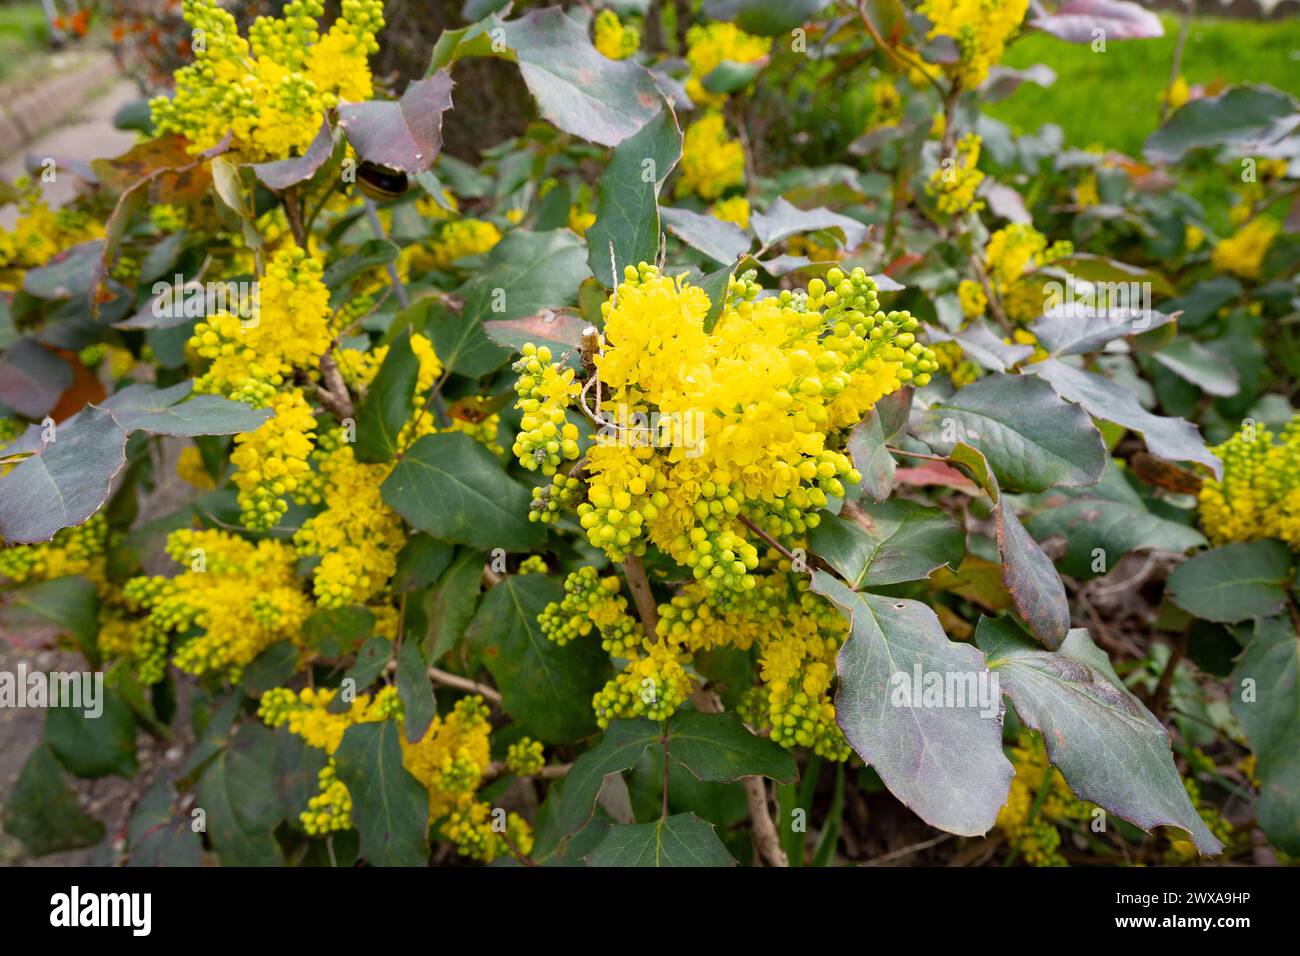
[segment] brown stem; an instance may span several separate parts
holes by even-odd
[[[332,354],[327,352],[320,358],[320,368],[324,385],[317,388],[317,393],[323,405],[340,420],[355,418],[355,410],[349,392]]]
[[[282,200],[291,231],[299,248],[307,252],[307,238],[302,219],[302,210],[296,187],[289,187],[283,195]]]
[[[1151,709],[1156,718],[1162,720],[1167,710],[1170,693],[1174,676],[1178,665],[1182,660],[1186,652],[1188,641],[1188,634],[1184,632],[1179,635],[1171,650],[1170,656],[1153,694],[1151,704]]]
[[[752,836],[757,859],[761,860],[771,867],[788,867],[789,863],[787,855],[781,846],[778,830],[771,816],[766,785],[762,777],[747,777],[742,779],[751,820]]]
[[[495,705],[500,706],[502,699],[501,694],[493,688],[480,684],[468,678],[447,672],[435,667],[429,667],[428,675],[434,683],[477,694]]]
[[[651,640],[657,640],[657,628],[658,620],[657,607],[642,560],[638,555],[630,555],[622,564],[623,572],[633,596],[644,630]]]

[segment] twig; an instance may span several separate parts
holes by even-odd
[[[345,382],[331,353],[327,351],[320,359],[320,368],[324,385],[317,387],[317,393],[324,407],[341,420],[354,418],[355,410]]]
[[[859,865],[866,867],[881,865],[890,861],[904,857],[947,841],[953,838],[953,834],[943,834],[938,837],[907,846],[875,858],[865,861]]]
[[[746,796],[752,828],[751,832],[757,859],[762,860],[770,867],[788,867],[789,863],[787,855],[781,845],[778,830],[771,816],[766,785],[762,777],[745,777],[742,781]]]
[[[644,629],[650,640],[657,640],[657,628],[658,620],[657,607],[642,560],[638,555],[632,554],[622,564],[622,568],[636,605]]]
[[[395,264],[390,261],[387,265],[387,270],[393,290],[402,309],[409,307],[410,303],[409,294],[401,280]],[[369,223],[377,238],[387,240],[386,234],[373,201],[368,196],[364,200],[364,206]]]
[[[550,780],[561,779],[567,775],[572,767],[571,763],[545,765],[540,771],[532,776]],[[486,782],[499,778],[510,771],[505,761],[492,761],[484,771],[481,779]]]
[[[470,679],[430,666],[428,670],[428,676],[434,683],[477,694],[499,707],[502,702],[502,696],[498,691],[492,688],[478,683]]]

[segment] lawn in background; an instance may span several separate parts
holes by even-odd
[[[19,78],[24,62],[30,64],[32,55],[48,51],[48,28],[40,2],[0,3],[0,83]]]
[[[1019,132],[1032,132],[1048,121],[1061,126],[1068,145],[1083,147],[1098,144],[1140,157],[1143,142],[1158,123],[1160,95],[1167,83],[1181,20],[1176,17],[1162,16],[1166,35],[1152,40],[1109,41],[1104,52],[1094,52],[1089,45],[1071,44],[1034,31],[1012,44],[1002,63],[1019,69],[1043,62],[1057,73],[1057,82],[1047,89],[1028,82],[1005,100],[987,107],[987,112]],[[1300,98],[1300,18],[1261,22],[1199,17],[1194,20],[1185,49],[1181,72],[1192,86],[1220,80],[1228,84],[1268,84]]]

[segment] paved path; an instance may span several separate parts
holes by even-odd
[[[131,147],[136,139],[133,132],[116,129],[111,120],[121,106],[139,98],[137,87],[126,79],[117,79],[98,95],[84,103],[71,114],[62,126],[42,136],[18,152],[0,162],[0,177],[10,181],[27,171],[30,157],[38,166],[44,158],[87,160],[116,156]],[[62,205],[74,196],[78,177],[65,171],[59,171],[54,182],[42,183],[47,200],[53,207]],[[18,210],[11,204],[0,211],[0,226],[10,228],[16,220]]]

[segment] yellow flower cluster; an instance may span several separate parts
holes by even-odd
[[[944,158],[931,175],[926,185],[927,194],[934,198],[940,212],[949,215],[958,215],[967,211],[977,211],[985,205],[975,197],[977,190],[985,175],[977,169],[982,141],[976,133],[968,133],[957,145],[957,156]]]
[[[1212,253],[1212,264],[1215,269],[1232,273],[1243,278],[1258,278],[1264,258],[1281,228],[1277,222],[1268,218],[1258,217],[1245,224],[1232,235],[1218,242]]]
[[[1049,244],[1047,238],[1031,225],[1016,223],[997,231],[991,235],[985,249],[985,265],[1006,314],[1012,321],[1021,324],[1032,321],[1042,315],[1045,299],[1041,282],[1025,277],[1027,273],[1073,253],[1073,244],[1066,240]]]
[[[379,487],[393,467],[390,463],[373,464],[357,463],[351,444],[333,440],[328,451],[316,457],[323,484],[324,510],[305,521],[293,538],[300,556],[315,556],[321,559],[314,572],[313,587],[317,602],[323,608],[367,603],[383,590],[396,570],[397,556],[406,540],[401,518],[383,503]]]
[[[506,765],[511,772],[520,776],[529,776],[538,774],[545,765],[544,747],[541,742],[525,736],[516,742],[509,745],[507,750]]]
[[[968,358],[959,344],[954,341],[936,342],[933,348],[940,370],[946,373],[954,386],[963,387],[982,376],[983,370],[979,365]]]
[[[37,582],[73,575],[83,575],[97,582],[104,581],[105,554],[109,532],[104,512],[100,511],[80,526],[65,528],[57,532],[49,542],[14,546],[0,550],[0,575],[15,583]]]
[[[743,196],[734,196],[714,202],[709,211],[715,218],[738,225],[742,229],[749,229],[751,209],[748,199]]]
[[[999,812],[996,824],[1028,864],[1039,867],[1066,866],[1066,862],[1059,853],[1060,837],[1056,824],[1066,821],[1085,821],[1091,816],[1091,806],[1075,797],[1060,773],[1048,763],[1041,736],[1031,731],[1023,731],[1010,755],[1015,771],[1008,800]],[[1051,775],[1047,790],[1036,816],[1031,820],[1032,808],[1045,782],[1045,774]]]
[[[957,292],[959,302],[964,318],[972,319],[983,315],[987,308],[987,297],[982,284],[973,280],[964,279],[959,282]]]
[[[216,487],[216,483],[205,467],[201,453],[196,445],[187,445],[179,453],[176,467],[177,475],[188,484],[199,490],[207,491]]]
[[[292,0],[283,6],[281,18],[260,17],[252,24],[247,41],[239,35],[236,19],[213,0],[183,0],[182,13],[193,31],[194,64],[176,70],[174,97],[159,96],[151,101],[152,120],[158,132],[185,135],[196,154],[214,147],[230,132],[232,146],[245,162],[269,162],[305,152],[319,131],[325,113],[343,101],[364,101],[372,96],[372,79],[366,57],[379,49],[374,35],[384,25],[382,0],[342,0],[340,14],[323,36],[318,33],[318,20],[325,10],[322,0]]]
[[[686,82],[686,93],[696,106],[718,106],[727,99],[726,93],[711,93],[704,88],[703,82],[706,77],[725,62],[737,64],[747,64],[761,60],[768,56],[771,46],[771,39],[750,35],[728,21],[690,26],[686,35],[688,48],[686,57],[690,70],[690,75]]]
[[[299,388],[275,394],[271,404],[274,415],[253,432],[237,434],[230,461],[236,470],[233,479],[239,491],[238,497],[243,525],[252,530],[265,531],[273,528],[288,509],[288,497],[294,494],[310,473],[308,458],[312,451],[312,435],[317,425],[311,407]]]
[[[492,222],[472,218],[446,220],[436,229],[428,250],[427,260],[421,259],[420,264],[429,268],[444,270],[450,269],[458,261],[468,257],[481,255],[491,250],[501,239],[501,233]]]
[[[579,387],[574,381],[575,370],[552,365],[552,352],[545,346],[538,348],[529,343],[522,350],[523,357],[513,366],[518,376],[514,387],[518,397],[515,407],[523,412],[520,430],[511,450],[522,466],[533,471],[540,469],[545,476],[554,475],[561,462],[579,458],[578,428],[566,420],[566,409],[578,395]]]
[[[195,380],[195,393],[220,394],[261,408],[269,404],[276,390],[290,380],[295,370],[315,372],[319,358],[331,343],[329,292],[322,279],[323,265],[296,247],[288,247],[275,253],[257,287],[256,312],[242,319],[231,312],[218,313],[197,325],[188,345],[198,356],[212,361],[206,372]]]
[[[598,725],[605,729],[612,720],[642,717],[655,721],[668,719],[689,696],[692,689],[691,678],[683,666],[689,657],[667,642],[644,639],[639,646],[627,648],[627,665],[594,696],[593,705]]]
[[[436,715],[424,736],[413,745],[400,733],[404,767],[428,792],[431,821],[441,821],[440,833],[464,855],[488,862],[508,851],[506,838],[523,854],[531,852],[533,840],[528,824],[516,815],[503,813],[474,797],[490,762],[488,710],[481,697],[474,695],[459,699],[448,716]],[[348,727],[361,723],[395,719],[400,725],[404,718],[395,688],[385,687],[374,695],[360,694],[352,701],[349,710],[335,714],[328,709],[335,696],[335,690],[306,688],[298,693],[280,687],[263,694],[258,715],[271,727],[287,726],[288,730],[331,757],[330,766],[320,776],[321,791],[300,817],[308,833],[326,833],[351,826],[351,799],[333,769],[333,758]],[[517,758],[530,765],[535,764],[536,748],[524,740]]]
[[[1214,544],[1276,537],[1300,552],[1300,416],[1296,416],[1285,425],[1277,439],[1267,427],[1250,423],[1216,450],[1224,465],[1222,480],[1205,480],[1199,495],[1199,506],[1202,526]]]
[[[16,291],[21,288],[24,272],[42,266],[67,248],[103,236],[103,227],[89,214],[72,209],[51,210],[42,197],[38,186],[27,176],[16,178],[13,185],[20,194],[18,201],[19,213],[12,229],[0,228],[0,291]]]
[[[838,611],[808,591],[806,577],[790,573],[790,565],[773,551],[767,557],[773,569],[758,576],[756,588],[720,601],[715,594],[697,585],[689,585],[659,608],[659,636],[690,654],[729,645],[746,652],[753,645],[759,646],[760,676],[764,684],[749,693],[742,715],[757,728],[768,728],[772,739],[786,748],[807,747],[828,760],[846,761],[851,749],[835,720],[832,685],[835,674],[835,658],[848,632],[848,623]]]
[[[707,201],[714,200],[730,189],[745,184],[745,157],[741,142],[728,138],[722,113],[712,109],[687,127],[684,137],[682,155],[679,166],[681,174],[674,188],[675,193],[678,197],[694,194]]]
[[[315,608],[303,592],[295,572],[296,555],[290,545],[267,539],[255,544],[225,531],[181,529],[168,535],[166,554],[187,570],[173,577],[136,577],[125,583],[124,597],[130,610],[146,613],[140,626],[155,638],[171,634],[183,636],[193,628],[204,633],[184,639],[173,658],[177,668],[197,676],[215,673],[237,681],[243,668],[274,642],[300,640],[302,625]]]
[[[750,588],[758,557],[741,516],[777,535],[799,535],[817,523],[817,510],[860,478],[837,443],[877,400],[908,382],[925,384],[937,366],[932,352],[915,339],[916,320],[907,313],[878,311],[875,283],[860,269],[848,276],[838,269],[810,282],[808,290],[757,298],[758,288],[746,279],[735,279],[715,328],[704,331],[711,302],[702,290],[644,264],[628,269],[614,296],[601,307],[606,318],[601,350],[595,359],[607,422],[587,452],[588,498],[577,510],[589,540],[616,561],[643,552],[650,541],[712,587],[729,590]]]
[[[567,576],[564,587],[564,596],[561,602],[550,602],[537,618],[542,632],[559,646],[567,644],[570,640],[590,634],[593,628],[599,630],[603,649],[617,657],[627,657],[645,637],[641,625],[628,614],[628,602],[620,593],[619,577],[612,575],[600,579],[594,567],[585,566]]]
[[[932,22],[931,39],[941,35],[951,37],[956,43],[961,55],[956,63],[943,65],[944,72],[962,89],[969,90],[977,88],[985,79],[990,68],[1001,60],[1007,42],[1018,28],[1028,8],[1028,0],[924,0],[917,9]]]
[[[601,54],[610,59],[617,60],[625,59],[636,53],[640,45],[640,32],[634,24],[624,24],[613,10],[607,8],[601,10],[595,17],[593,23],[594,45]]]

